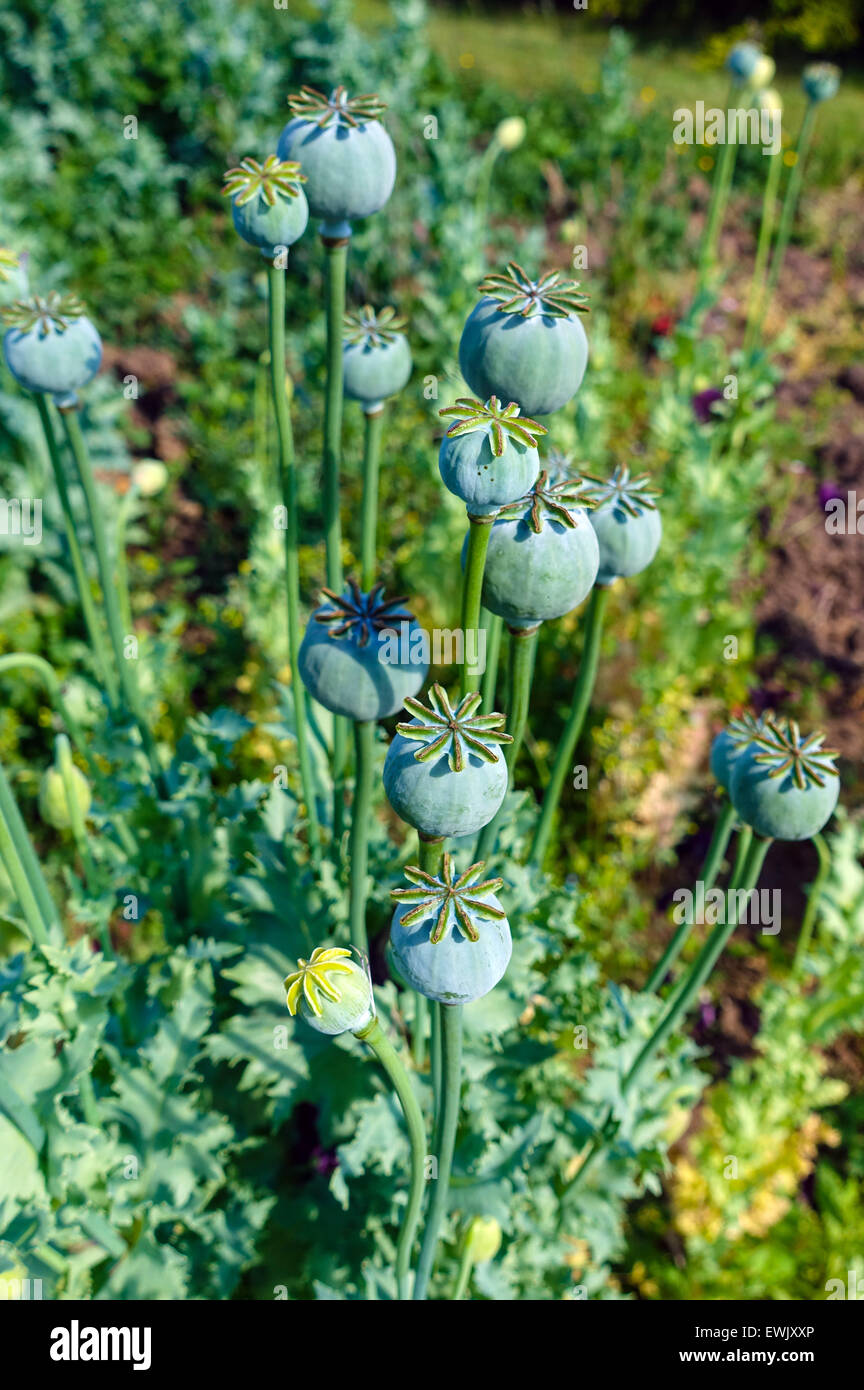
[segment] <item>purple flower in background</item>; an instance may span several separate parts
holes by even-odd
[[[717,1015],[716,1007],[712,1004],[706,1002],[701,1005],[700,1010],[700,1021],[704,1027],[710,1027],[715,1023]]]
[[[713,410],[714,404],[723,400],[723,392],[715,388],[708,388],[691,397],[691,406],[698,423],[707,424],[711,423],[717,418]]]
[[[846,501],[847,494],[845,490],[840,488],[838,484],[834,482],[823,482],[819,488],[819,497],[820,507],[824,510],[831,501],[837,500]]]

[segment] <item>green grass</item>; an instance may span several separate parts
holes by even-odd
[[[520,97],[528,99],[539,91],[571,93],[590,90],[597,80],[599,64],[609,42],[606,30],[593,27],[582,11],[563,16],[468,14],[436,7],[429,12],[428,30],[431,46],[454,71],[463,73],[466,88],[492,84],[514,93],[514,114],[518,113]],[[704,50],[656,43],[635,50],[631,67],[638,86],[658,110],[668,110],[671,131],[673,113],[677,107],[693,107],[700,99],[707,105],[726,105],[730,83],[718,59]],[[835,181],[860,165],[860,129],[864,111],[864,82],[859,72],[845,74],[839,95],[820,114],[816,143],[822,175]],[[800,87],[800,66],[779,72],[772,85],[783,97],[785,131],[795,140],[805,103]],[[385,28],[391,20],[387,0],[356,0],[355,19],[366,28]]]

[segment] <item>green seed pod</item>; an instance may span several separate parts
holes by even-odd
[[[712,773],[720,787],[728,792],[731,781],[733,763],[741,755],[751,749],[754,738],[763,732],[766,718],[772,718],[771,714],[757,717],[747,713],[739,718],[731,720],[727,727],[720,731],[713,740],[710,753],[710,765]]]
[[[511,736],[502,731],[503,717],[498,713],[478,714],[481,697],[476,691],[465,696],[454,708],[442,686],[435,684],[429,692],[429,707],[412,698],[405,699],[405,709],[413,716],[410,722],[399,723],[385,760],[383,778],[385,792],[396,813],[427,837],[458,837],[476,833],[494,818],[506,794],[508,773],[499,745],[513,742]]]
[[[44,822],[57,829],[67,829],[71,827],[71,820],[63,776],[59,768],[53,766],[46,770],[41,782],[38,801],[40,815]],[[71,776],[75,791],[75,795],[82,819],[86,819],[91,803],[91,791],[86,778],[76,766],[70,765]]]
[[[802,76],[802,86],[810,101],[819,103],[833,98],[838,91],[841,73],[839,68],[829,63],[809,64]]]
[[[374,999],[370,980],[365,968],[354,959],[350,950],[336,947],[316,947],[309,959],[298,959],[298,970],[285,978],[287,1008],[292,1017],[299,1013],[311,1027],[323,1034],[333,1036],[349,1032],[358,1032],[369,1025],[375,1016]]]
[[[809,839],[821,831],[833,813],[838,800],[840,784],[834,761],[837,753],[823,747],[824,736],[817,733],[803,738],[795,721],[765,719],[764,728],[732,763],[730,795],[738,817],[763,837],[793,842]]]
[[[412,887],[391,891],[398,904],[391,925],[391,948],[399,973],[417,992],[435,1001],[450,1005],[470,1003],[491,991],[504,975],[512,952],[511,932],[505,913],[495,893],[504,883],[500,878],[481,881],[486,864],[477,862],[455,879],[451,854],[444,853],[442,875],[439,879],[412,865],[404,871]]]
[[[616,467],[610,479],[601,479],[586,473],[579,475],[586,480],[586,494],[597,504],[589,516],[598,541],[600,558],[596,583],[607,586],[619,578],[633,577],[647,567],[655,556],[662,536],[662,525],[655,499],[659,494],[648,486],[650,479],[646,473],[632,478],[628,467]]]
[[[288,248],[298,240],[307,226],[309,213],[306,198],[300,183],[306,181],[298,163],[283,161],[271,153],[262,164],[250,157],[245,158],[240,165],[227,171],[222,192],[232,198],[232,217],[236,231],[248,243],[260,249],[265,258],[273,259],[282,248]]]
[[[494,395],[484,404],[469,398],[459,398],[455,404],[439,411],[440,416],[454,418],[445,435],[439,454],[439,468],[444,485],[463,501],[471,515],[482,515],[524,496],[535,482],[539,471],[539,458],[536,446],[537,438],[546,433],[546,428],[529,418],[521,416],[519,406],[512,402],[504,407]]]
[[[400,330],[405,327],[405,321],[397,317],[394,309],[389,305],[376,314],[371,305],[365,305],[362,310],[345,315],[343,342],[343,383],[346,397],[360,402],[367,414],[381,407],[382,402],[402,390],[411,375],[412,361],[408,340]]]

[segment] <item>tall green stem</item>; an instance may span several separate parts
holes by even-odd
[[[163,796],[168,797],[169,793],[153,739],[142,709],[136,673],[132,661],[126,659],[122,617],[118,592],[109,556],[105,528],[88,451],[81,431],[78,410],[74,408],[61,411],[66,435],[86,501],[114,659],[126,704],[136,723],[152,774]]]
[[[750,826],[742,824],[738,832],[736,848],[736,855],[729,883],[729,892],[736,890],[740,885],[752,842],[753,832]]]
[[[540,624],[530,629],[509,628],[509,691],[507,713],[507,731],[514,741],[505,747],[509,777],[509,785],[512,789],[515,770],[524,735],[530,703],[531,685]],[[478,839],[475,858],[486,859],[494,852],[498,830],[504,814],[503,806],[491,821],[483,828]]]
[[[343,329],[347,265],[348,239],[322,237],[325,253],[326,336],[326,377],[323,460],[323,492],[327,585],[336,593],[342,593],[343,579],[341,544],[340,491],[341,448],[343,402]],[[334,837],[339,839],[344,821],[344,782],[347,753],[347,719],[335,715],[333,725]]]
[[[471,690],[477,688],[479,672],[468,663],[469,640],[477,641],[477,655],[479,660],[481,598],[486,557],[493,518],[469,515],[469,536],[462,591],[461,622],[463,646],[463,661],[461,677],[461,695],[465,695]]]
[[[699,287],[703,289],[716,262],[717,244],[724,219],[737,156],[737,141],[725,140],[716,167],[701,255]],[[727,100],[726,110],[733,108],[737,85],[733,80]]]
[[[97,613],[78,537],[76,524],[72,509],[47,397],[38,393],[34,398],[38,409],[62,510],[68,547],[80,603],[97,671],[105,689],[109,707],[116,708],[118,703],[118,685],[101,622]]]
[[[486,631],[486,663],[481,686],[482,699],[481,710],[487,713],[495,709],[497,677],[503,629],[503,619],[481,607],[480,620]]]
[[[767,309],[778,283],[790,237],[803,178],[804,166],[814,127],[817,104],[809,101],[800,129],[795,153],[796,159],[790,174],[782,207],[776,243],[763,302],[763,310]]]
[[[466,1239],[461,1255],[459,1268],[455,1285],[451,1297],[451,1301],[460,1301],[464,1296],[468,1288],[474,1264],[470,1245]]]
[[[35,943],[44,944],[50,940],[58,941],[63,939],[58,917],[40,865],[4,769],[0,764],[0,819],[3,825],[3,858]]]
[[[748,313],[744,344],[745,354],[749,353],[755,344],[761,324],[765,289],[763,282],[767,268],[776,211],[777,194],[782,167],[782,152],[778,150],[770,156],[764,189],[760,227],[748,301]]]
[[[708,937],[690,970],[669,999],[657,1024],[621,1082],[621,1096],[626,1097],[647,1065],[674,1029],[697,995],[737,926],[740,896],[729,895],[726,919],[718,923]],[[748,893],[756,886],[771,840],[754,837],[742,875],[741,891]],[[580,1167],[568,1185],[568,1191],[580,1184],[596,1158],[605,1146],[604,1137],[597,1137],[592,1142]]]
[[[596,585],[592,591],[586,614],[582,656],[579,673],[573,692],[570,712],[557,751],[531,848],[530,859],[542,868],[552,831],[555,816],[565,782],[570,772],[573,757],[590,703],[596,679],[602,636],[603,621],[609,593],[609,587]]]
[[[425,1042],[429,1024],[429,1000],[424,996],[415,992],[415,1003],[412,1039],[412,1054],[415,1066],[419,1070],[423,1065],[425,1057]],[[433,876],[438,876],[445,842],[442,837],[427,838],[418,832],[418,860],[421,870]]]
[[[381,405],[373,411],[364,413],[364,437],[363,482],[360,559],[361,571],[361,588],[367,592],[375,581],[377,569],[376,560],[376,539],[378,504],[380,447],[383,431],[384,409]]]
[[[268,337],[270,352],[270,376],[277,435],[278,474],[285,515],[284,545],[289,651],[298,759],[302,792],[306,805],[308,838],[313,861],[318,862],[320,842],[315,792],[308,741],[306,696],[299,670],[300,630],[299,594],[298,519],[296,469],[292,428],[286,388],[285,337],[285,271],[271,264],[268,268]]]
[[[423,1201],[426,1151],[426,1134],[421,1110],[408,1073],[399,1055],[385,1034],[376,1017],[366,1031],[356,1034],[372,1049],[388,1076],[400,1102],[407,1128],[411,1153],[411,1178],[408,1200],[397,1243],[396,1276],[400,1299],[407,1300],[410,1294],[409,1283],[411,1256]]]
[[[368,838],[372,801],[375,749],[375,721],[357,721],[353,723],[354,732],[356,767],[355,790],[352,811],[349,847],[350,853],[350,930],[352,944],[365,955],[369,950],[366,927],[366,911],[368,864]]]
[[[442,1098],[440,1119],[436,1141],[437,1174],[429,1205],[414,1287],[413,1298],[417,1301],[425,1300],[437,1250],[441,1225],[447,1210],[449,1186],[459,1113],[461,1085],[462,1021],[462,1005],[437,1004],[440,1016],[442,1045]]]
[[[704,884],[706,892],[713,887],[723,861],[735,822],[735,811],[731,801],[726,797],[716,819],[712,838],[699,877]],[[645,992],[653,992],[659,989],[666,975],[679,956],[692,930],[693,922],[684,918],[644,987]]]
[[[801,927],[793,964],[793,975],[799,974],[803,967],[803,962],[811,941],[819,900],[830,870],[831,858],[827,843],[821,834],[816,834],[811,841],[818,854],[819,864],[816,876],[809,887],[806,907]]]

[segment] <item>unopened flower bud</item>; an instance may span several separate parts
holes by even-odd
[[[63,775],[58,767],[53,766],[44,773],[40,787],[38,802],[40,815],[45,822],[57,829],[68,829],[72,825]],[[83,819],[86,819],[91,803],[91,792],[88,782],[80,770],[71,764],[70,772],[75,797]]]
[[[299,1015],[320,1033],[334,1036],[348,1032],[358,1032],[369,1024],[375,1015],[372,987],[366,971],[353,957],[349,948],[316,947],[309,959],[298,959],[298,970],[285,978],[287,1008],[292,1016]]]
[[[502,1238],[501,1227],[496,1219],[479,1217],[473,1219],[468,1229],[465,1239],[465,1249],[473,1265],[493,1259],[500,1249]]]

